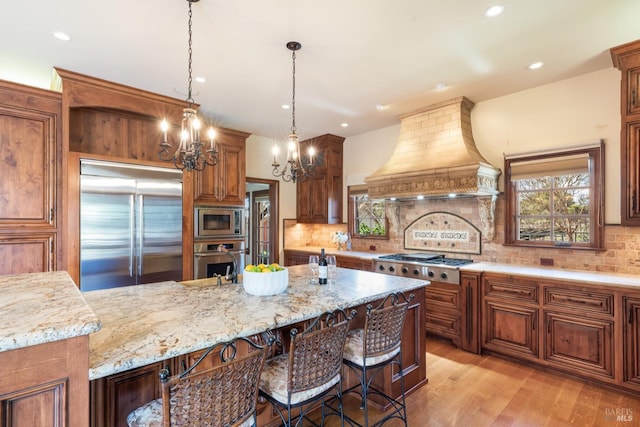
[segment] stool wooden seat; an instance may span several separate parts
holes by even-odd
[[[325,313],[313,320],[303,332],[299,333],[295,328],[290,331],[290,341],[289,352],[267,360],[260,379],[259,394],[268,400],[276,410],[285,426],[302,425],[303,419],[316,426],[306,415],[320,404],[322,409],[322,424],[326,416],[335,415],[340,417],[342,425],[344,425],[344,415],[342,409],[342,379],[341,375],[344,344],[354,310],[349,317],[343,310]]]
[[[267,346],[260,346],[244,337],[209,347],[197,361],[183,373],[170,377],[168,370],[164,369],[160,372],[162,392],[162,397],[146,404],[132,411],[127,418],[128,427],[137,427],[218,426],[249,427],[255,425],[259,378],[267,355]],[[206,359],[214,365],[209,368],[200,370],[198,366]],[[242,352],[237,349],[242,342]]]
[[[364,426],[379,426],[394,418],[401,419],[407,427],[407,417],[402,362],[401,341],[404,322],[410,301],[415,297],[412,293],[407,300],[403,293],[391,293],[375,308],[371,305],[367,306],[364,328],[351,330],[346,337],[343,363],[350,369],[355,372],[359,383],[344,391],[344,394],[358,392],[361,399],[361,407],[364,411]],[[401,395],[397,400],[374,386],[374,381],[377,375],[385,372],[384,368],[393,365],[397,366],[401,387]],[[369,397],[378,396],[378,403],[384,402],[381,406],[389,406],[389,412],[385,414],[383,418],[374,423],[369,422]],[[360,426],[360,424],[348,418],[350,424]],[[391,375],[392,369],[387,374]]]

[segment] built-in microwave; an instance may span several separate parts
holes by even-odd
[[[244,209],[240,208],[226,207],[199,206],[201,207],[195,207],[195,224],[194,229],[196,238],[225,237],[234,237],[244,236]]]

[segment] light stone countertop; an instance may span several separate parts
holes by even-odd
[[[386,255],[390,255],[390,253],[357,251],[337,250],[334,246],[329,246],[324,248],[325,250],[325,254],[335,255],[349,257],[359,258],[363,259],[370,260]],[[306,252],[310,254],[315,254],[319,255],[322,248],[320,247],[312,247],[307,246],[303,247],[288,247],[284,250],[290,250],[295,251]]]
[[[36,273],[0,276],[0,351],[5,351],[92,334],[100,329],[100,321],[68,274],[65,270],[56,272]]]
[[[569,270],[552,267],[542,267],[522,266],[511,264],[494,263],[484,262],[475,262],[477,263],[467,264],[460,267],[461,271],[510,274],[535,278],[546,278],[560,280],[574,281],[580,283],[584,283],[604,285],[611,285],[638,288],[640,291],[640,276],[616,273]]]
[[[285,293],[274,296],[253,296],[246,293],[241,285],[215,285],[215,279],[204,279],[200,287],[196,281],[180,283],[170,281],[143,285],[85,292],[84,297],[99,317],[103,325],[100,331],[90,336],[90,367],[89,376],[92,380],[192,352],[238,336],[247,336],[312,318],[328,310],[353,307],[381,298],[394,291],[409,291],[429,285],[428,281],[398,277],[341,268],[337,268],[336,283],[324,286],[309,284],[308,266],[289,266],[289,287]]]

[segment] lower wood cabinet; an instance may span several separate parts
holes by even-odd
[[[620,286],[543,278],[533,278],[507,274],[483,273],[481,298],[482,308],[482,349],[494,353],[498,353],[610,385],[619,386],[629,391],[640,391],[640,296],[634,288]]]
[[[366,271],[373,271],[373,261],[369,259],[365,259],[358,257],[346,255],[336,255],[336,262],[338,267]],[[310,252],[305,251],[285,249],[284,252],[284,266],[303,265],[308,264]]]
[[[148,402],[155,400],[161,396],[160,380],[159,378],[160,370],[167,365],[172,373],[176,370],[171,370],[173,361],[155,363],[96,380],[91,381],[90,393],[91,403],[91,427],[127,427],[126,418],[130,412]]]
[[[545,337],[545,349],[544,360],[564,370],[574,371],[580,374],[588,373],[592,375],[600,376],[604,379],[614,379],[613,366],[614,343],[613,334],[613,321],[607,320],[590,319],[586,317],[550,312],[545,312],[544,321],[546,326]]]
[[[522,358],[537,359],[539,354],[538,347],[539,340],[538,313],[537,308],[507,304],[489,300],[483,304],[483,348]]]
[[[623,326],[624,360],[623,369],[624,367],[623,381],[626,386],[635,390],[640,391],[640,295],[633,297],[623,297],[623,314],[622,318]]]
[[[5,427],[48,426],[65,426],[82,427],[88,425],[89,417],[88,380],[89,336],[79,337],[0,352],[0,425]]]

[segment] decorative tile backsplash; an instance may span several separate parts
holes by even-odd
[[[424,251],[464,254],[480,254],[481,244],[481,234],[480,230],[468,221],[457,215],[445,212],[432,212],[424,215],[409,225],[404,232],[405,249],[412,249]]]
[[[626,227],[618,225],[605,225],[605,250],[600,251],[569,249],[517,247],[504,245],[504,197],[499,196],[496,203],[495,216],[495,234],[493,239],[488,239],[486,233],[481,236],[480,254],[466,255],[455,255],[456,258],[467,257],[476,261],[494,262],[527,266],[541,266],[540,258],[553,259],[553,267],[573,270],[611,272],[640,275],[640,227]],[[461,218],[481,230],[483,229],[481,208],[475,198],[460,198],[455,200],[445,199],[429,199],[412,202],[405,201],[388,203],[388,209],[390,240],[372,239],[352,239],[353,250],[369,252],[371,247],[375,247],[375,251],[381,254],[386,253],[412,252],[417,249],[405,249],[405,229],[417,220],[429,214],[444,212]],[[295,220],[284,220],[285,247],[321,246],[332,247],[331,234],[338,230],[347,231],[347,225],[297,224]]]

